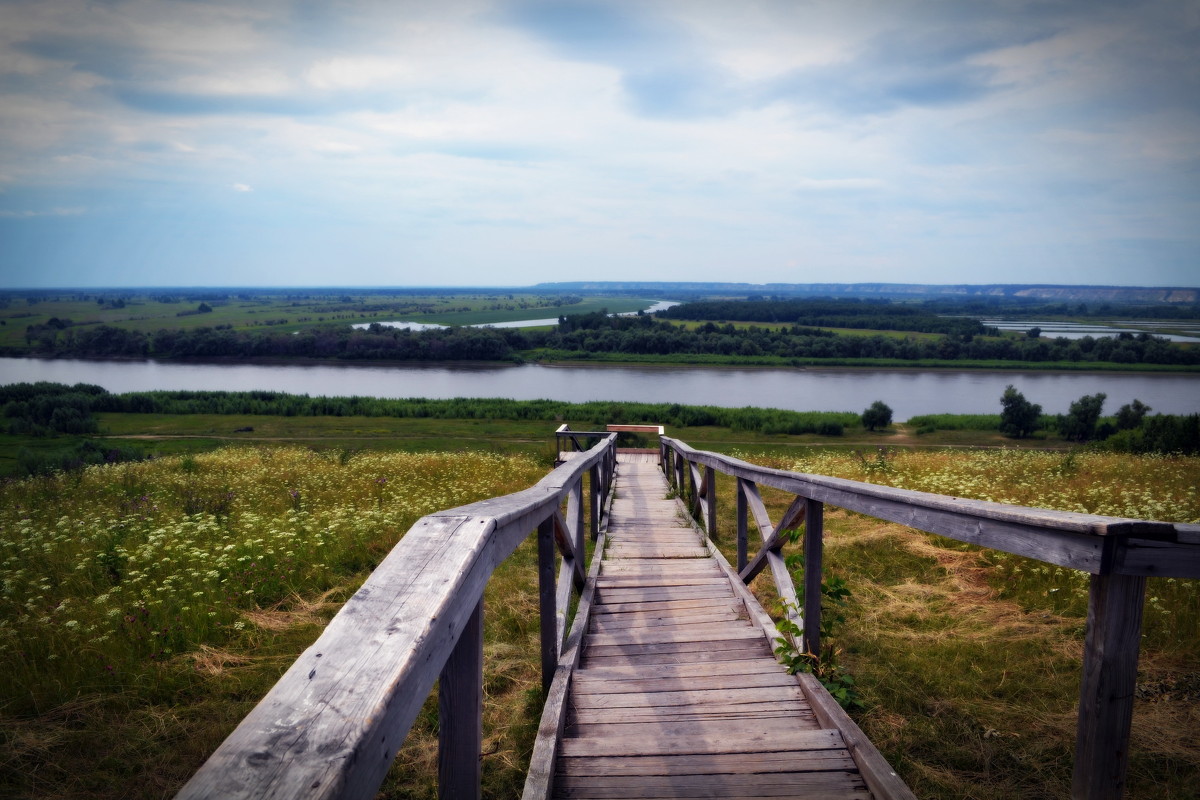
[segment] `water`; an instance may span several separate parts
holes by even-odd
[[[1124,327],[1115,327],[1111,325],[1057,321],[1016,320],[995,318],[981,320],[982,324],[1003,330],[1025,332],[1037,326],[1040,330],[1042,337],[1053,338],[1081,339],[1088,335],[1094,338],[1117,336],[1122,333],[1138,334],[1144,332],[1176,342],[1200,342],[1200,327],[1195,322],[1182,320],[1156,321],[1122,320],[1114,323]],[[1161,332],[1163,328],[1186,331],[1197,335],[1185,335]]]
[[[1200,412],[1200,374],[1161,374],[923,370],[785,369],[444,364],[413,365],[295,364],[221,364],[0,358],[0,383],[43,381],[96,384],[114,392],[161,390],[269,390],[312,395],[357,395],[399,398],[507,397],[517,399],[552,399],[575,402],[598,400],[658,402],[732,407],[759,406],[799,410],[861,411],[878,399],[891,406],[898,421],[924,413],[1000,413],[1000,396],[1009,383],[1049,413],[1065,413],[1071,402],[1086,394],[1106,393],[1108,414],[1137,397],[1156,412],[1182,414]]]

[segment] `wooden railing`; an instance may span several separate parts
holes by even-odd
[[[681,497],[690,497],[692,510],[711,537],[716,531],[715,473],[719,472],[737,479],[737,571],[746,583],[769,565],[788,614],[803,634],[795,644],[800,652],[819,653],[822,564],[823,506],[828,504],[950,538],[1091,573],[1072,791],[1075,800],[1121,797],[1124,788],[1146,576],[1200,578],[1200,526],[1053,511],[962,499],[815,475],[764,468],[725,455],[696,450],[677,440],[662,436],[660,457],[666,474]],[[803,599],[799,600],[780,551],[787,538],[782,533],[805,525],[805,561]],[[780,489],[797,496],[777,524],[772,524],[758,490],[759,485]],[[764,543],[753,557],[748,557],[748,520],[753,516]]]
[[[543,686],[550,688],[562,649],[572,590],[583,588],[585,571],[583,477],[590,474],[590,529],[593,539],[600,529],[615,467],[615,434],[602,434],[591,448],[572,457],[528,490],[425,516],[413,526],[320,635],[182,789],[179,798],[363,798],[375,794],[434,683],[439,680],[439,792],[442,799],[479,797],[483,681],[483,590],[494,570],[536,527],[538,539]],[[563,555],[556,582],[555,548]]]

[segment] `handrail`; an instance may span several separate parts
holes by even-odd
[[[270,797],[355,798],[372,796],[382,782],[434,682],[440,678],[439,791],[442,798],[479,797],[482,696],[482,595],[493,570],[537,527],[538,535],[543,685],[548,688],[557,666],[572,587],[579,587],[584,570],[577,557],[585,553],[582,487],[584,473],[591,473],[591,536],[596,537],[615,467],[615,434],[606,434],[602,444],[559,466],[530,489],[425,516],[416,522],[304,653],[181,790],[178,798],[261,798]],[[554,577],[556,540],[564,555],[557,584]],[[559,510],[564,499],[568,502],[565,517]]]
[[[1091,573],[1072,794],[1074,799],[1120,798],[1124,788],[1146,576],[1200,578],[1200,526],[1048,510],[958,498],[824,476],[761,467],[726,455],[696,449],[666,435],[660,439],[660,460],[668,479],[681,497],[690,494],[693,509],[711,538],[716,528],[716,471],[737,478],[738,573],[747,584],[768,563],[771,567],[790,619],[804,632],[796,646],[818,656],[819,646],[823,507],[825,503],[935,534]],[[805,586],[801,606],[780,552],[785,539],[779,533],[805,522]],[[798,496],[777,527],[771,524],[757,492],[760,483]],[[752,512],[764,542],[759,554],[747,559],[748,512]]]

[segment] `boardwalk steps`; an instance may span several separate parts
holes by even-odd
[[[678,512],[656,458],[618,457],[616,490],[580,661],[571,682],[566,723],[558,748],[552,797],[560,798],[774,797],[871,798],[839,731],[819,725],[800,685],[774,658],[768,637],[701,536]]]

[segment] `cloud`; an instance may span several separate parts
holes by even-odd
[[[60,207],[42,211],[28,210],[8,210],[0,209],[0,218],[15,219],[28,219],[42,217],[65,217],[78,216],[86,213],[87,209],[81,207],[69,208],[64,208]]]
[[[241,193],[248,193],[253,191],[252,187],[246,184],[242,183],[232,183],[231,188],[235,191]]]

